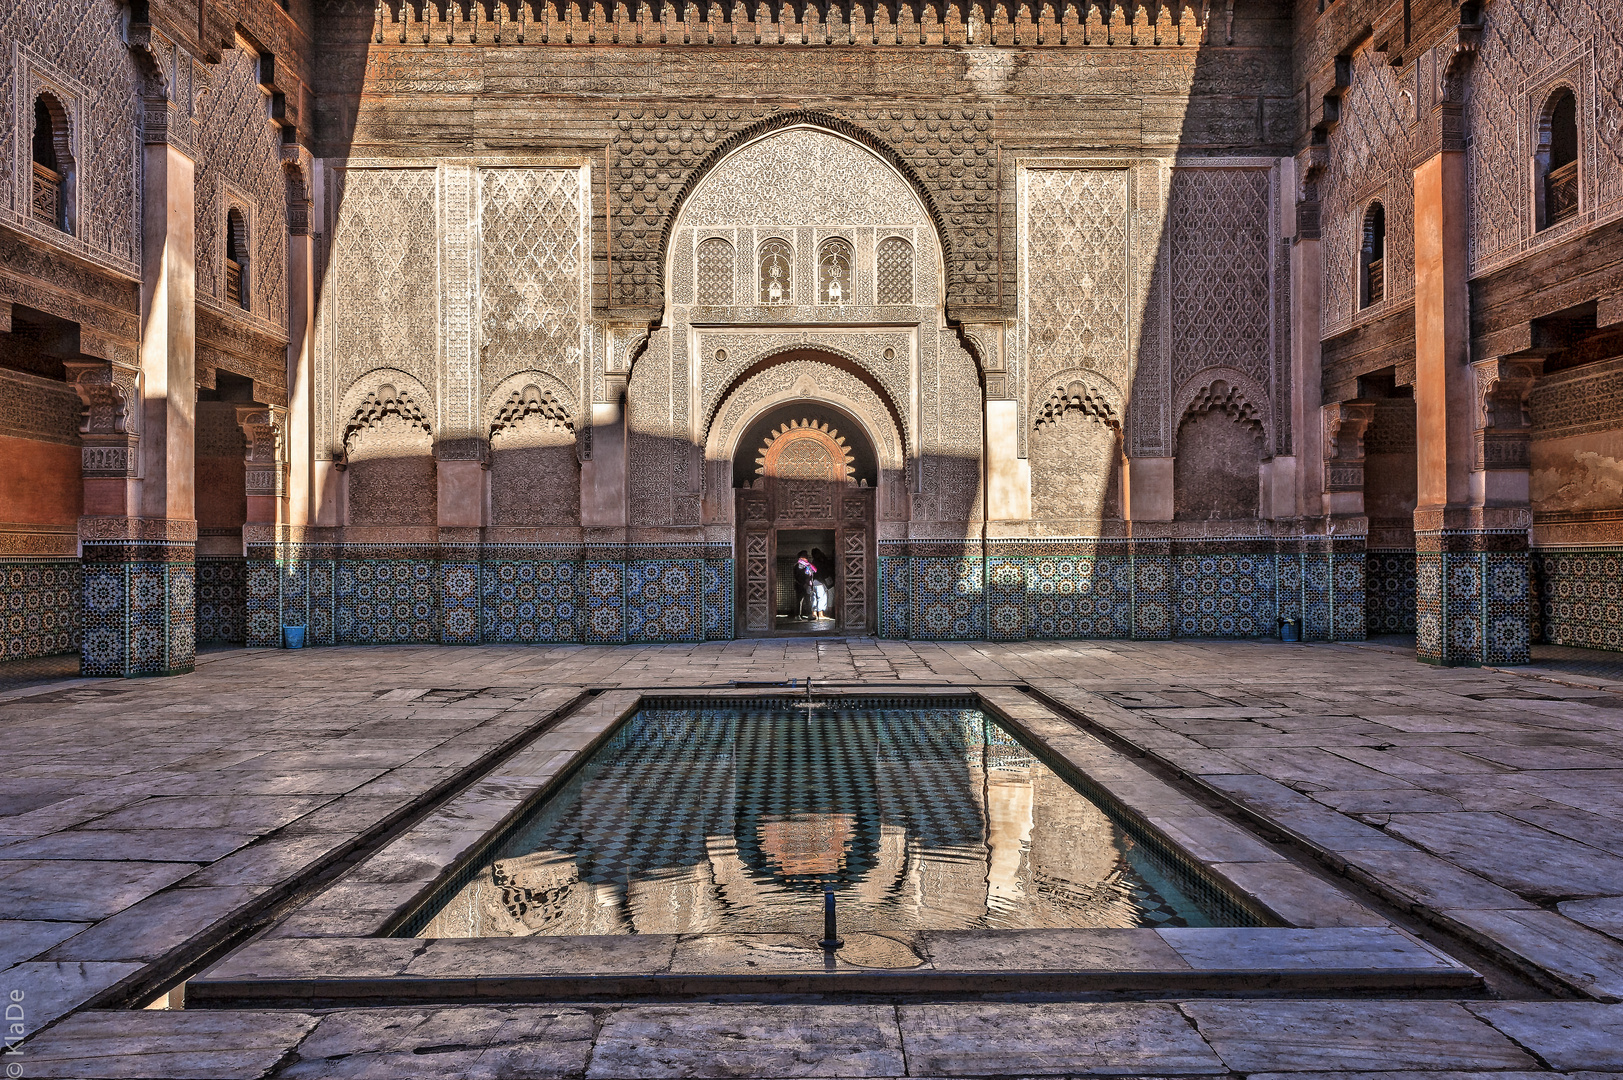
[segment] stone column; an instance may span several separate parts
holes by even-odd
[[[1461,24],[1437,53],[1440,77],[1424,89],[1422,129],[1415,169],[1417,505],[1415,516],[1417,559],[1417,649],[1420,660],[1440,665],[1525,663],[1529,653],[1528,537],[1531,521],[1525,486],[1490,474],[1485,454],[1503,449],[1497,431],[1499,406],[1483,402],[1483,385],[1497,379],[1498,369],[1473,373],[1470,357],[1468,210],[1463,103],[1464,78],[1481,26]]]

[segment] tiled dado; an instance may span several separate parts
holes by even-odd
[[[1357,539],[1337,542],[1333,550],[1323,540],[1199,541],[1087,540],[997,541],[948,552],[942,545],[891,543],[880,546],[880,635],[893,638],[1014,640],[1094,638],[1253,637],[1277,634],[1281,619],[1301,619],[1307,640],[1361,640],[1365,635],[1365,557]]]
[[[197,630],[195,547],[190,541],[86,541],[82,544],[82,673],[88,676],[132,676],[179,674],[193,670]]]
[[[80,646],[80,622],[82,575],[79,559],[41,559],[0,560],[0,659],[13,660],[76,652]]]
[[[1567,549],[1537,548],[1530,555],[1534,595],[1534,639],[1553,644],[1600,649],[1623,650],[1623,548],[1592,547]]]
[[[244,644],[247,638],[246,614],[247,560],[241,557],[199,556],[196,561],[197,609],[196,639],[199,644]]]
[[[1530,563],[1524,531],[1449,532],[1417,532],[1416,575],[1416,623],[1417,657],[1425,662],[1448,666],[1470,666],[1526,663],[1530,658]]]
[[[246,635],[250,646],[279,646],[284,625],[306,625],[308,644],[474,644],[695,642],[733,637],[732,559],[725,548],[670,547],[587,549],[571,544],[493,545],[470,544],[417,548],[347,545],[284,546],[274,555],[269,547],[251,557],[247,568]]]
[[[1365,561],[1366,628],[1368,635],[1411,635],[1416,633],[1416,552],[1382,550],[1366,552]]]

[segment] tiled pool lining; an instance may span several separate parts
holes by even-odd
[[[1272,928],[964,931],[863,935],[858,947],[830,959],[810,940],[784,934],[730,934],[430,939],[386,937],[425,905],[455,869],[469,866],[537,802],[546,798],[645,702],[678,700],[674,695],[610,690],[583,703],[527,746],[255,940],[187,985],[190,1007],[331,1003],[711,996],[729,994],[1127,992],[1131,993],[1469,990],[1482,985],[1478,974],[1402,931],[1339,889],[1287,860],[1248,833],[1160,780],[1059,713],[1012,687],[986,688],[969,698],[1146,842],[1181,861],[1190,873],[1235,896]],[[849,693],[841,697],[938,703],[966,699],[962,689]],[[754,689],[703,694],[707,702],[760,699]]]
[[[1006,729],[1025,749],[1093,803],[1150,855],[1150,860],[1173,875],[1180,875],[1186,892],[1198,893],[1198,902],[1233,926],[1277,926],[1278,920],[1208,872],[1201,864],[1188,858],[1112,796],[1062,759],[1055,758],[1024,736],[1019,726],[1007,721]],[[980,695],[959,693],[951,695],[820,692],[811,697],[789,693],[763,694],[758,691],[752,694],[684,695],[644,695],[635,714],[650,710],[708,710],[723,705],[739,709],[771,711],[813,702],[831,711],[955,709],[974,710],[1001,719],[1000,713],[984,709]],[[416,937],[429,925],[438,909],[475,877],[488,871],[490,857],[527,826],[534,810],[553,798],[593,757],[592,753],[581,753],[568,768],[523,802],[517,813],[483,843],[450,868],[430,895],[389,922],[382,932],[387,936]],[[629,717],[605,732],[605,742],[623,728]]]

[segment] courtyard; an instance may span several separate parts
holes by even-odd
[[[7,1060],[29,1077],[726,1077],[1596,1073],[1623,1069],[1623,679],[1602,655],[1572,652],[1520,669],[1437,668],[1415,663],[1409,643],[1129,642],[928,643],[863,639],[762,639],[683,646],[229,650],[201,654],[195,673],[164,680],[57,679],[0,691],[7,782],[0,821],[4,986],[27,1018]],[[458,856],[530,790],[513,777],[555,777],[644,694],[808,693],[975,693],[1129,803],[1172,845],[1266,907],[1269,929],[1161,930],[984,932],[970,942],[851,933],[846,956],[791,934],[598,938],[591,956],[563,956],[579,938],[512,937],[499,957],[484,943],[379,936],[375,929],[442,867],[407,872],[399,854]]]

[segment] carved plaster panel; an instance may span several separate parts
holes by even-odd
[[[121,38],[126,10],[113,0],[17,0],[0,7],[0,115],[0,210],[9,222],[36,237],[121,274],[139,277],[140,234],[138,206],[141,98],[135,90],[142,82],[130,49]],[[30,157],[35,98],[42,90],[52,93],[70,113],[70,139],[75,165],[76,230],[71,235],[33,221],[29,214]]]
[[[544,371],[574,390],[570,397],[578,399],[582,391],[585,319],[590,307],[590,249],[587,168],[480,168],[480,203],[479,306],[480,318],[480,377],[485,385],[494,385],[517,371],[532,368]]]

